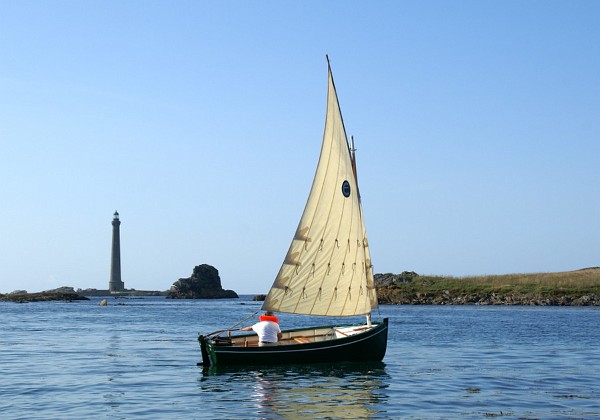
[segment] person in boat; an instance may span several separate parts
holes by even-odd
[[[259,317],[259,322],[251,326],[241,328],[242,331],[248,331],[252,330],[257,333],[259,340],[259,346],[277,345],[278,340],[282,339],[282,334],[278,324],[278,320],[271,311],[266,311],[265,314]]]

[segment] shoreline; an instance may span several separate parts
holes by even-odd
[[[573,295],[565,294],[557,295],[552,293],[545,295],[527,295],[491,293],[485,294],[474,293],[470,294],[452,294],[448,291],[437,293],[404,293],[400,291],[390,295],[387,291],[379,297],[379,305],[472,305],[505,306],[600,306],[600,294],[593,294]],[[6,302],[21,303],[56,301],[72,302],[90,300],[88,296],[97,297],[111,297],[115,299],[135,297],[165,296],[161,293],[153,294],[98,294],[86,296],[78,293],[55,293],[39,292],[35,293],[0,295],[0,301]]]
[[[462,277],[458,278],[445,276],[428,276],[406,271],[399,274],[376,274],[375,279],[379,304],[400,305],[492,305],[521,306],[600,306],[600,266],[565,272]],[[96,289],[75,290],[69,286],[56,289],[33,293],[23,291],[4,294],[0,294],[0,301],[8,301],[20,303],[42,301],[68,301],[89,300],[89,297],[106,297],[119,298],[153,296],[166,296],[168,291],[127,290],[120,292],[112,293],[108,290]],[[256,294],[252,300],[256,301],[264,300],[265,295]]]
[[[168,291],[149,291],[127,290],[120,292],[111,292],[108,290],[93,289],[79,290],[75,291],[72,287],[64,287],[62,288],[39,292],[28,293],[23,291],[4,294],[0,294],[0,301],[20,303],[47,301],[62,301],[69,302],[87,300],[91,297],[111,297],[115,299],[133,297],[156,296],[166,296]]]
[[[380,304],[443,305],[509,305],[542,306],[600,306],[600,268],[595,267],[566,272],[465,277],[460,278],[437,276],[421,276],[413,272],[404,272],[400,274],[376,274],[378,300]]]
[[[476,305],[499,306],[600,306],[600,295],[596,294],[585,294],[580,296],[566,295],[556,296],[534,295],[496,294],[497,293],[484,294],[452,295],[445,293],[425,293],[414,295],[400,295],[393,298],[380,299],[378,304],[385,305]]]

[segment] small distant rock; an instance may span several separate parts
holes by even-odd
[[[42,293],[52,294],[53,293],[76,293],[73,287],[67,286],[63,286],[58,288],[44,291]]]
[[[264,294],[258,294],[260,295],[256,295],[253,297],[253,301],[264,301],[266,299],[266,295]]]
[[[23,295],[29,293],[25,290],[16,290],[9,293],[7,294],[10,295]]]
[[[374,278],[377,285],[385,286],[400,283],[408,283],[412,281],[419,276],[416,272],[412,271],[404,271],[399,274],[385,273],[387,274],[375,274]]]

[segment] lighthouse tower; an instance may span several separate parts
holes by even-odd
[[[114,212],[112,223],[113,229],[112,238],[111,267],[109,285],[109,290],[111,293],[124,291],[124,283],[121,279],[120,249],[120,224],[119,215],[117,211]]]

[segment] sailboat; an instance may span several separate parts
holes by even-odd
[[[265,311],[331,317],[367,316],[365,323],[357,325],[332,325],[284,330],[276,346],[260,346],[257,334],[232,334],[232,328],[198,336],[204,366],[264,364],[290,364],[332,362],[381,361],[384,357],[387,345],[388,319],[384,318],[379,323],[371,321],[371,313],[378,305],[372,265],[357,180],[354,144],[350,145],[347,138],[329,61],[327,56],[328,78],[327,111],[321,152],[312,186],[305,208],[286,256],[261,309]]]

